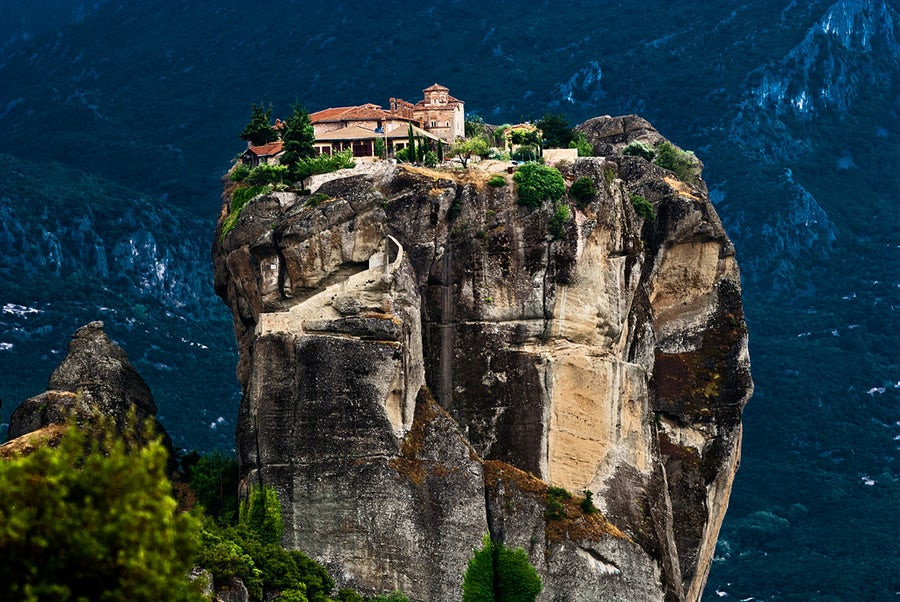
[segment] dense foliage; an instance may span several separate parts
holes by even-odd
[[[166,473],[167,451],[157,439],[141,447],[135,438],[121,439],[110,425],[100,425],[91,433],[69,426],[56,449],[45,445],[27,456],[0,461],[0,548],[4,556],[0,568],[0,598],[7,600],[71,600],[118,601],[201,600],[198,590],[188,582],[187,575],[196,548],[196,519],[177,510]]]
[[[565,192],[565,183],[559,171],[553,168],[535,163],[527,163],[518,168],[513,177],[516,184],[516,190],[519,204],[534,208],[539,207],[546,201],[558,201]]]
[[[542,589],[541,579],[530,562],[527,553],[521,548],[508,548],[500,542],[493,542],[488,535],[484,535],[482,549],[476,550],[468,564],[463,583],[463,602],[533,602]]]
[[[574,141],[574,133],[568,122],[567,118],[562,113],[546,113],[542,119],[538,120],[535,124],[541,131],[545,148],[568,148],[570,143]]]

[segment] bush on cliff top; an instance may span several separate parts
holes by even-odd
[[[518,168],[513,177],[517,185],[516,190],[519,204],[534,208],[539,207],[546,201],[557,202],[565,192],[565,183],[559,171],[553,168],[535,163],[528,163]]]

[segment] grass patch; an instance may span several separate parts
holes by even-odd
[[[253,186],[236,188],[232,194],[229,213],[223,223],[221,237],[224,238],[235,226],[243,209],[249,201],[258,196],[272,191],[272,186],[267,185],[263,186]]]

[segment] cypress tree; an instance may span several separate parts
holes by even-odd
[[[412,124],[409,124],[408,135],[408,147],[407,155],[408,161],[412,163],[416,161],[416,150],[415,139]]]
[[[439,140],[438,143],[437,151],[437,155],[439,163],[443,163],[444,159],[443,144],[442,140]]]
[[[282,164],[288,166],[291,176],[300,180],[297,167],[301,160],[310,158],[315,155],[315,139],[314,130],[307,112],[303,107],[295,103],[291,117],[286,122],[282,138],[284,142],[284,153],[281,159]]]
[[[252,112],[250,121],[241,133],[240,138],[247,141],[252,145],[257,146],[263,145],[277,140],[277,133],[270,124],[272,110],[271,103],[268,109],[264,109],[262,105],[258,105],[254,103],[251,110]]]

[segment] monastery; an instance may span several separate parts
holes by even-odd
[[[436,83],[423,90],[423,99],[414,104],[397,98],[391,98],[389,108],[385,109],[375,104],[328,108],[309,114],[315,133],[315,149],[320,154],[330,154],[352,148],[354,157],[374,157],[376,139],[382,139],[391,153],[406,147],[408,143],[409,126],[412,126],[414,136],[432,140],[436,144],[440,141],[448,144],[465,135],[464,102],[450,95],[448,88]],[[264,163],[277,163],[282,152],[282,143],[278,141],[263,146],[250,146],[242,156],[244,162],[253,165]]]

